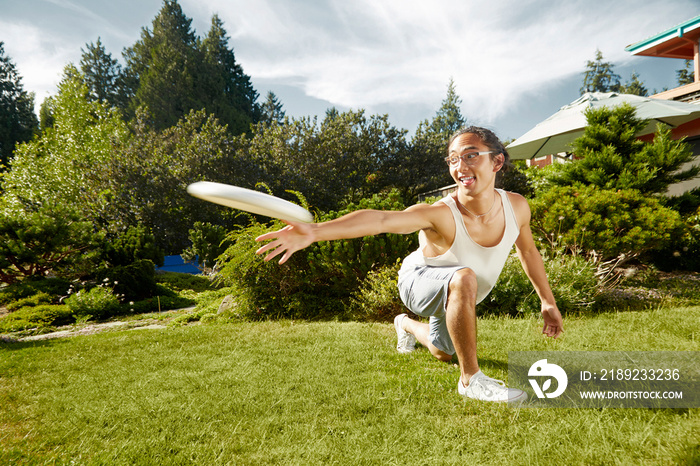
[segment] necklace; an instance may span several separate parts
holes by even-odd
[[[494,190],[494,197],[492,205],[488,210],[487,212],[478,215],[472,212],[468,209],[458,200],[458,203],[470,214],[476,219],[483,217],[490,213],[495,205],[496,199],[496,193]]]

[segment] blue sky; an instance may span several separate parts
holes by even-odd
[[[676,86],[676,70],[683,67],[682,60],[634,57],[623,48],[700,14],[700,0],[577,0],[555,1],[533,0],[432,0],[179,0],[197,35],[205,36],[214,12],[223,20],[237,59],[263,99],[269,89],[276,93],[289,117],[322,115],[332,105],[341,110],[363,108],[370,114],[389,114],[391,124],[413,132],[420,121],[434,116],[452,78],[463,103],[462,112],[469,122],[491,127],[504,139],[516,138],[578,96],[586,61],[592,59],[599,48],[625,82],[635,70],[650,90]],[[138,40],[142,27],[149,27],[162,5],[162,0],[0,0],[0,39],[22,75],[25,89],[35,92],[37,103],[54,93],[65,64],[80,62],[81,48],[100,37],[110,54],[121,60],[121,51]]]

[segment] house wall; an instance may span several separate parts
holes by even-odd
[[[526,164],[529,168],[529,166],[543,167],[549,165],[553,163],[564,163],[568,162],[572,160],[572,155],[565,153],[561,153],[559,154],[552,154],[544,156],[534,158],[526,160]]]

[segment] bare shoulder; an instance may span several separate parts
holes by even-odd
[[[424,203],[416,204],[407,208],[404,212],[410,212],[425,218],[433,226],[428,229],[440,231],[442,230],[451,223],[453,223],[451,210],[444,202],[440,201],[433,204],[428,204]]]
[[[511,192],[506,192],[509,200],[513,208],[518,223],[521,227],[525,224],[529,224],[530,220],[530,208],[527,199],[521,195],[517,193]]]
[[[410,206],[404,211],[411,212],[416,212],[427,215],[439,215],[445,212],[449,212],[449,207],[441,200],[433,204],[421,203]]]

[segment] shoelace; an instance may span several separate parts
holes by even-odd
[[[399,343],[402,345],[408,345],[411,341],[411,335],[404,331],[404,332],[402,335],[399,339]]]
[[[488,389],[490,385],[496,384],[497,385],[501,388],[505,389],[505,383],[503,380],[495,379],[487,376],[483,376],[485,377],[476,380],[483,388]]]

